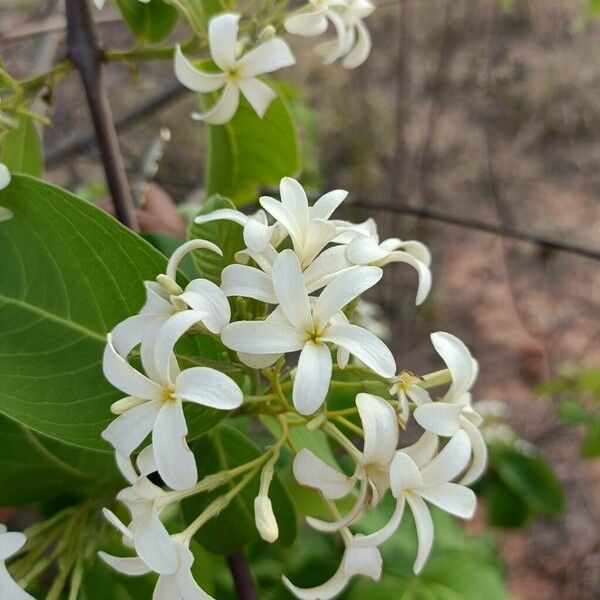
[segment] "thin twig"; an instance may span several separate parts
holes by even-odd
[[[257,600],[257,595],[255,585],[249,567],[247,560],[242,551],[238,551],[227,556],[227,562],[233,578],[235,589],[240,600]]]
[[[68,56],[79,71],[85,91],[94,127],[108,185],[117,217],[123,224],[135,231],[139,230],[117,137],[110,106],[103,82],[102,62],[103,56],[89,8],[88,0],[66,0],[67,34]]]

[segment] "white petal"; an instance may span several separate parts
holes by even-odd
[[[484,471],[487,465],[487,447],[480,430],[465,418],[461,418],[461,425],[468,435],[471,443],[473,456],[471,464],[460,480],[461,485],[469,485],[479,478]]]
[[[153,312],[143,312],[128,318],[121,322],[112,330],[111,335],[113,347],[120,356],[126,359],[133,348],[140,344],[149,333],[151,337],[164,323],[168,317],[172,315],[172,305],[168,303],[164,312],[157,313]]]
[[[282,68],[294,65],[296,61],[289,47],[285,41],[279,37],[275,37],[261,44],[246,54],[239,60],[237,65],[242,77],[251,77],[272,72]]]
[[[418,548],[416,560],[413,567],[415,574],[419,574],[423,567],[430,553],[433,543],[434,530],[430,512],[426,504],[419,496],[409,493],[406,497],[414,517],[417,531],[418,543]]]
[[[310,211],[312,217],[317,218],[328,219],[339,206],[348,196],[348,192],[344,190],[339,189],[333,190],[323,195],[315,202]]]
[[[105,519],[112,525],[124,536],[128,538],[133,538],[133,535],[130,529],[124,525],[122,521],[110,510],[106,508],[102,508],[102,513]]]
[[[346,44],[347,35],[346,32],[346,28],[341,18],[337,14],[330,10],[327,14],[329,19],[336,29],[336,38],[333,40],[321,43],[314,47],[316,53],[321,57],[323,64],[328,65],[334,62],[343,54]]]
[[[312,318],[308,295],[306,291],[298,258],[294,252],[288,249],[281,252],[273,264],[272,273],[273,286],[283,312],[289,321],[300,331],[305,332],[312,330]]]
[[[301,234],[305,235],[308,229],[310,217],[309,211],[308,200],[305,191],[298,181],[290,177],[283,177],[280,183],[280,189],[281,203],[292,216],[300,229]]]
[[[223,253],[219,247],[213,243],[203,239],[192,239],[182,244],[173,252],[168,261],[165,273],[167,277],[174,281],[177,277],[177,273],[180,263],[186,255],[193,251],[202,250],[208,250],[222,257]]]
[[[285,229],[292,239],[294,247],[302,247],[303,241],[303,231],[293,215],[290,212],[282,203],[268,196],[264,196],[259,199],[259,201],[262,207]]]
[[[357,235],[348,245],[346,249],[346,258],[352,263],[362,265],[367,265],[385,259],[390,253],[382,249],[379,245],[376,238]]]
[[[177,570],[179,561],[172,540],[154,508],[150,508],[132,521],[130,527],[134,532],[135,549],[138,555],[154,572],[172,574]]]
[[[195,279],[189,283],[184,292],[179,297],[192,309],[206,314],[202,321],[209,331],[216,334],[220,333],[225,325],[229,323],[231,316],[230,306],[226,296],[223,292],[217,285],[210,281],[205,279]]]
[[[141,451],[138,455],[136,459],[136,465],[139,471],[141,476],[147,476],[157,471],[156,461],[154,455],[153,446],[150,444]]]
[[[335,246],[325,250],[312,261],[303,272],[303,277],[309,294],[320,289],[345,271],[357,268],[345,258],[346,248],[343,246]]]
[[[436,483],[452,480],[464,470],[469,460],[471,453],[471,446],[469,438],[465,431],[459,430],[450,440],[438,455],[427,465],[422,470],[423,481],[425,485],[432,485]]]
[[[109,333],[108,339],[103,358],[103,367],[104,375],[112,385],[129,395],[142,399],[156,400],[161,398],[162,390],[161,386],[151,380],[138,371],[132,366],[122,357],[117,352],[112,343],[112,337]]]
[[[419,493],[423,498],[445,511],[460,518],[469,519],[473,517],[476,507],[476,496],[472,490],[464,486],[453,483],[443,482],[434,486],[426,487],[422,488]]]
[[[331,222],[324,219],[316,219],[312,218],[306,233],[305,240],[301,253],[303,267],[308,266],[316,257],[337,235],[337,227]]]
[[[239,15],[228,13],[223,13],[212,18],[209,23],[209,46],[211,55],[216,65],[223,71],[227,71],[236,66],[236,51],[238,32],[238,25]]]
[[[153,593],[152,600],[181,600],[177,588],[177,579],[175,575],[167,575],[163,574],[158,577],[155,588]]]
[[[370,53],[372,44],[369,30],[361,20],[356,22],[357,40],[353,48],[345,57],[342,62],[342,66],[347,69],[352,69],[357,67],[364,63]]]
[[[428,266],[423,262],[415,258],[407,252],[400,251],[391,253],[387,258],[382,261],[382,264],[386,264],[394,262],[400,262],[408,264],[414,268],[417,272],[419,278],[415,304],[419,305],[422,304],[427,297],[431,288],[432,282],[431,272]]]
[[[402,452],[408,455],[420,469],[431,461],[436,454],[438,449],[438,437],[434,434],[426,431],[415,443],[410,446],[402,448]]]
[[[277,95],[269,86],[260,80],[254,77],[246,77],[240,78],[237,83],[240,90],[259,117],[263,118],[267,109]]]
[[[215,125],[221,125],[231,120],[237,111],[239,103],[239,88],[232,83],[227,83],[223,91],[217,101],[208,109],[201,113],[195,112],[191,114],[194,120],[206,121],[204,122]]]
[[[176,490],[187,490],[197,483],[197,470],[194,456],[188,447],[185,438],[188,431],[181,401],[169,401],[163,405],[156,419],[153,431],[153,446],[159,474],[168,486]]]
[[[308,449],[301,449],[295,457],[293,464],[293,470],[295,478],[300,484],[320,490],[326,498],[335,500],[347,496],[354,485],[354,479],[350,478],[327,464]]]
[[[18,532],[5,532],[0,534],[0,561],[3,561],[15,554],[24,546],[27,540],[25,534]]]
[[[439,402],[429,402],[418,406],[414,412],[414,417],[421,427],[426,430],[442,436],[452,436],[459,430],[459,417],[462,410],[462,406],[441,401]]]
[[[109,442],[117,451],[127,457],[140,445],[151,431],[153,427],[160,408],[160,401],[150,401],[135,407],[127,411],[112,421],[102,433],[102,438]]]
[[[239,296],[253,298],[257,300],[271,304],[277,304],[278,300],[273,287],[271,277],[259,269],[245,265],[231,264],[226,267],[222,272],[221,288],[226,296]]]
[[[255,252],[261,253],[266,249],[271,239],[274,229],[266,224],[266,215],[263,223],[255,219],[248,219],[244,227],[243,234],[244,241],[249,249]],[[260,114],[257,108],[253,105],[256,111]],[[248,96],[242,87],[242,91]],[[264,215],[263,211],[260,212]]]
[[[327,20],[324,15],[324,11],[320,9],[314,12],[300,13],[288,17],[284,22],[284,28],[288,33],[308,37],[312,37],[320,35],[326,31],[328,25]]]
[[[238,352],[238,356],[241,362],[246,365],[254,369],[260,369],[269,367],[273,365],[281,355],[279,354],[269,354],[259,355],[241,352]]]
[[[150,573],[151,569],[144,563],[144,561],[137,557],[117,557],[101,551],[97,553],[101,559],[114,569],[119,572],[127,575],[136,576],[144,575]]]
[[[243,395],[237,384],[228,376],[214,369],[203,367],[194,367],[182,371],[178,377],[176,383],[175,396],[181,399],[217,409],[232,410],[239,407],[243,401]]]
[[[312,415],[324,402],[328,392],[332,369],[332,360],[330,350],[326,345],[309,340],[305,344],[300,354],[293,389],[293,404],[301,415]]]
[[[357,575],[362,575],[367,576],[376,581],[380,580],[382,569],[382,557],[377,547],[356,547],[352,542],[346,549],[342,562],[344,572],[347,577],[351,577]]]
[[[370,464],[387,465],[391,460],[397,448],[399,433],[399,427],[395,412],[391,405],[379,396],[360,392],[356,397],[356,403],[362,423],[365,436],[364,440],[363,459],[364,464]]]
[[[416,406],[420,406],[427,403],[433,402],[433,401],[428,391],[422,388],[417,384],[416,384],[409,387],[406,391],[407,396],[414,402]]]
[[[172,310],[172,306],[167,293],[159,283],[155,281],[144,281],[144,286],[146,290],[146,301],[140,312],[141,314],[152,313],[170,314]]]
[[[32,596],[23,590],[12,578],[5,567],[4,563],[0,562],[0,597],[3,600],[35,600]]]
[[[375,285],[382,278],[382,270],[376,267],[359,267],[355,269],[341,274],[327,285],[317,299],[313,312],[315,322],[321,327],[325,327],[329,322],[333,316],[358,296]]]
[[[304,600],[331,600],[341,593],[348,584],[350,579],[345,576],[343,572],[343,567],[341,564],[333,577],[323,584],[312,588],[300,588],[292,584],[288,577],[282,576],[282,580],[284,584],[297,599]]]
[[[243,227],[249,221],[249,217],[242,212],[232,209],[219,209],[206,214],[197,215],[194,219],[194,223],[199,224],[221,220],[228,220],[236,223]]]
[[[328,327],[322,337],[322,340],[342,346],[382,377],[390,378],[394,376],[396,369],[395,361],[390,351],[384,343],[371,333],[365,329],[355,325],[350,324],[348,325],[339,325]]]
[[[360,547],[374,546],[378,546],[386,542],[396,531],[400,525],[402,519],[405,503],[405,499],[404,495],[400,495],[397,502],[394,512],[387,523],[380,529],[368,535],[362,536],[356,536],[353,541],[353,545]]]
[[[227,325],[220,336],[223,344],[229,348],[239,352],[251,354],[281,354],[301,350],[306,340],[307,336],[291,326],[265,321],[239,321]]]
[[[412,459],[405,452],[399,451],[395,454],[390,467],[390,486],[393,494],[397,499],[408,490],[419,489],[423,484],[423,480],[418,467]]]
[[[431,335],[431,340],[436,350],[446,364],[452,377],[452,383],[445,395],[443,399],[450,402],[456,398],[460,398],[465,392],[469,390],[473,382],[475,375],[476,367],[470,352],[464,343],[455,336],[445,332],[436,332]]]
[[[214,598],[208,594],[201,588],[198,585],[189,569],[186,570],[177,574],[177,590],[181,596],[181,600],[214,600]]]
[[[173,383],[178,374],[173,368],[177,366],[171,362],[174,352],[174,347],[179,340],[192,326],[206,318],[208,312],[202,312],[195,310],[187,310],[176,313],[168,320],[159,331],[157,337],[154,349],[154,357],[155,367],[163,385],[166,387]]]
[[[194,91],[206,93],[215,91],[223,87],[226,81],[226,76],[222,73],[212,73],[204,72],[194,67],[183,54],[180,45],[177,45],[174,60],[174,70],[176,78],[186,87]]]

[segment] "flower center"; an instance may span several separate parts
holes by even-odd
[[[175,389],[173,385],[168,387],[164,387],[162,391],[162,396],[161,401],[164,403],[172,402],[176,401],[175,393]]]
[[[235,80],[239,79],[241,75],[239,69],[236,67],[232,67],[234,68],[230,68],[227,72],[227,75],[230,80]]]

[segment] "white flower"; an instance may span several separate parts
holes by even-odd
[[[340,55],[344,57],[342,61],[342,66],[348,69],[352,69],[357,67],[364,63],[368,57],[372,46],[370,33],[365,24],[364,19],[374,12],[376,6],[369,0],[348,0],[345,4],[333,9],[340,15],[346,31]]]
[[[360,540],[362,536],[356,536],[346,542],[346,548],[339,568],[329,581],[319,586],[312,588],[300,588],[294,585],[284,576],[282,579],[287,588],[300,600],[331,600],[343,591],[353,576],[360,575],[368,576],[375,581],[380,580],[382,569],[382,558],[378,548],[374,546],[360,547],[355,545],[355,540]]]
[[[112,406],[114,412],[120,413],[122,405],[127,409],[104,430],[102,436],[121,454],[127,457],[141,444],[148,434],[152,431],[152,440],[158,471],[165,483],[174,489],[182,490],[192,487],[197,481],[197,470],[193,454],[186,445],[187,427],[183,411],[183,400],[217,409],[231,410],[240,406],[243,400],[242,391],[229,377],[213,369],[202,367],[193,367],[180,372],[173,351],[175,344],[184,333],[201,319],[203,313],[189,310],[175,314],[161,328],[156,337],[153,353],[142,353],[141,359],[146,375],[137,370],[117,352],[109,335],[103,361],[104,373],[109,382],[130,396]]]
[[[32,596],[20,588],[18,584],[14,581],[5,566],[5,561],[14,555],[25,545],[26,541],[25,535],[19,532],[8,532],[5,525],[0,524],[0,598],[3,600],[34,600]]]
[[[375,533],[356,539],[355,543],[360,546],[379,546],[395,533],[401,521],[406,501],[413,514],[416,525],[418,542],[418,550],[413,569],[416,574],[421,571],[431,550],[434,535],[432,519],[425,500],[445,511],[460,518],[468,519],[473,516],[476,506],[476,495],[468,488],[452,482],[465,468],[469,460],[471,448],[469,439],[465,431],[458,431],[439,454],[435,455],[437,448],[437,437],[427,432],[412,446],[396,452],[390,466],[390,486],[397,503],[395,511],[387,524]]]
[[[180,260],[189,252],[200,249],[206,249],[222,256],[221,250],[213,243],[198,239],[184,243],[174,252],[168,262],[165,275],[159,276],[163,285],[152,281],[143,282],[146,288],[146,301],[139,313],[126,319],[117,325],[111,333],[114,347],[120,355],[126,358],[134,347],[141,343],[142,356],[152,354],[159,330],[173,315],[181,311],[191,311],[198,316],[197,324],[202,326],[212,333],[219,334],[225,325],[229,322],[231,315],[229,302],[219,287],[210,281],[203,279],[192,280],[183,291],[175,281]],[[151,356],[146,362],[152,363]]]
[[[301,351],[293,389],[293,403],[300,413],[306,415],[311,414],[319,408],[324,401],[328,391],[332,368],[332,359],[327,343],[334,344],[346,352],[337,358],[345,366],[348,351],[381,376],[390,378],[395,371],[395,361],[387,346],[366,329],[348,323],[340,310],[359,295],[374,285],[381,277],[381,270],[375,267],[361,267],[352,272],[350,276],[342,275],[327,285],[321,294],[312,305],[305,286],[298,257],[292,250],[285,250],[276,258],[272,271],[272,284],[280,306],[264,321],[242,321],[229,324],[222,332],[222,341],[228,347],[242,354],[239,358],[248,362],[243,354],[264,355],[266,364],[272,364],[280,355],[290,352]]]
[[[383,399],[375,395],[360,393],[355,397],[364,432],[364,448],[357,463],[354,474],[350,478],[328,465],[308,449],[302,449],[295,457],[293,467],[295,478],[300,484],[317,489],[328,499],[335,500],[348,495],[356,481],[360,482],[360,490],[354,507],[338,522],[325,522],[308,516],[307,521],[314,528],[323,531],[336,531],[357,521],[362,515],[368,505],[376,506],[389,488],[389,470],[391,461],[397,448],[399,431],[394,409]]]
[[[470,438],[473,451],[473,461],[461,480],[462,484],[468,485],[477,479],[485,469],[487,458],[487,450],[485,442],[478,428],[481,423],[481,417],[472,408],[470,391],[477,377],[478,371],[478,364],[464,343],[456,337],[446,332],[437,332],[430,335],[433,345],[446,364],[452,378],[452,383],[444,396],[438,401],[432,402],[429,394],[412,396],[417,406],[414,415],[415,420],[426,430],[442,436],[452,436],[460,429],[464,429]]]
[[[173,571],[160,573],[152,596],[152,600],[215,600],[199,587],[192,575],[191,570],[194,560],[193,554],[185,543],[176,536],[172,536],[172,541],[177,557],[177,562]],[[121,573],[133,576],[142,576],[154,571],[141,557],[116,557],[100,551],[99,556],[110,566]]]
[[[221,72],[207,72],[196,69],[186,58],[178,45],[175,53],[174,66],[176,76],[183,85],[195,91],[204,93],[213,92],[224,88],[219,98],[212,107],[205,112],[192,114],[193,118],[212,124],[223,124],[229,121],[237,111],[240,91],[261,119],[276,96],[274,91],[256,77],[295,64],[295,60],[287,44],[280,37],[275,37],[259,45],[241,57],[237,56],[239,15],[224,13],[210,19],[209,28],[209,46],[211,57]]]
[[[8,168],[4,163],[0,163],[0,190],[7,188],[11,181],[11,176],[10,172]]]

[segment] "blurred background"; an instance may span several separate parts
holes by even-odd
[[[303,181],[316,191],[340,187],[351,191],[345,217],[361,220],[372,215],[377,219],[381,236],[423,240],[433,252],[434,289],[421,308],[414,308],[416,274],[401,265],[387,270],[378,296],[370,298],[381,307],[381,319],[389,324],[389,341],[400,367],[420,373],[440,368],[429,342],[430,331],[447,330],[465,340],[481,363],[481,375],[475,390],[475,400],[497,400],[490,411],[510,427],[490,432],[526,454],[538,452],[558,476],[565,493],[564,514],[559,509],[535,512],[537,490],[502,495],[497,488],[504,475],[501,466],[482,483],[482,510],[468,528],[472,533],[491,531],[509,593],[518,598],[600,598],[600,462],[594,458],[600,451],[600,369],[600,269],[596,260],[445,223],[402,214],[402,204],[422,207],[459,218],[476,219],[598,250],[600,246],[600,22],[594,19],[597,2],[581,0],[381,0],[369,23],[374,41],[370,59],[356,71],[322,66],[302,38],[291,39],[299,64],[282,75],[289,102],[300,125],[304,159]],[[205,150],[203,126],[184,117],[196,107],[196,97],[176,85],[170,61],[149,61],[140,66],[107,65],[106,81],[131,181],[141,172],[143,157],[164,126],[171,132],[155,179],[185,212],[203,201],[202,157]],[[39,107],[53,122],[43,133],[46,158],[46,178],[96,201],[106,196],[102,170],[91,132],[88,110],[77,75],[72,73]],[[0,11],[1,55],[15,78],[45,70],[64,55],[63,3],[50,1],[2,0]],[[95,15],[105,47],[130,48],[135,42],[110,3]],[[384,586],[362,588],[369,598],[387,598]],[[532,503],[521,519],[514,517],[522,503]],[[462,534],[449,530],[447,542]]]

